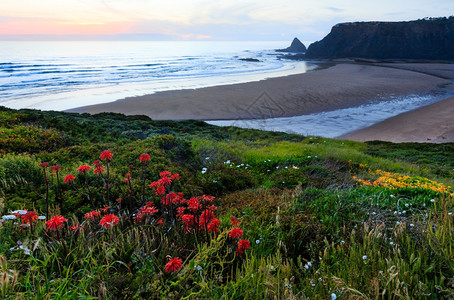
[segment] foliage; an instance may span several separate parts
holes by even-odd
[[[218,128],[199,121],[154,121],[144,116],[127,116],[116,114],[83,115],[0,108],[0,124],[3,134],[0,157],[0,211],[3,217],[0,223],[1,282],[0,291],[5,299],[79,298],[102,299],[246,299],[421,298],[454,298],[454,281],[454,217],[453,178],[452,145],[396,144],[378,142],[362,143],[235,128]]]

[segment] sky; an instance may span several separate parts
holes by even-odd
[[[297,37],[304,41],[314,41],[322,39],[330,30],[333,25],[343,22],[362,21],[401,21],[418,19],[426,17],[440,17],[447,16],[454,11],[454,0],[277,0],[104,0],[0,0],[0,39],[67,39],[71,38],[102,39],[126,39],[185,40],[286,40]]]

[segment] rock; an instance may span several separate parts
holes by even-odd
[[[238,60],[249,62],[260,62],[260,60],[253,58],[241,58]]]
[[[295,37],[290,45],[291,46],[285,49],[279,49],[275,51],[282,52],[296,52],[294,53],[306,52],[306,47],[299,39]]]
[[[403,22],[365,22],[343,23],[335,25],[327,36],[321,40],[310,45],[306,52],[306,58],[327,58],[331,59],[342,58],[385,59],[406,59],[429,60],[454,60],[454,17],[447,18],[434,18]]]

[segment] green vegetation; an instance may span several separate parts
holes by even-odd
[[[220,128],[197,121],[154,121],[144,116],[127,116],[116,114],[86,115],[0,108],[0,213],[3,217],[0,226],[0,294],[5,299],[195,299],[370,299],[452,299],[454,295],[454,196],[454,144],[395,144],[380,142],[364,143],[235,128]]]

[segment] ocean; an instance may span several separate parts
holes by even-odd
[[[127,97],[144,95],[160,91],[196,88],[261,80],[269,78],[301,73],[312,67],[304,62],[282,60],[278,58],[279,54],[273,50],[287,47],[290,42],[229,42],[185,41],[97,42],[86,41],[76,42],[14,42],[2,41],[0,49],[0,105],[15,109],[28,108],[47,110],[63,110],[92,104],[107,103]],[[253,59],[259,61],[249,61],[243,59]]]

